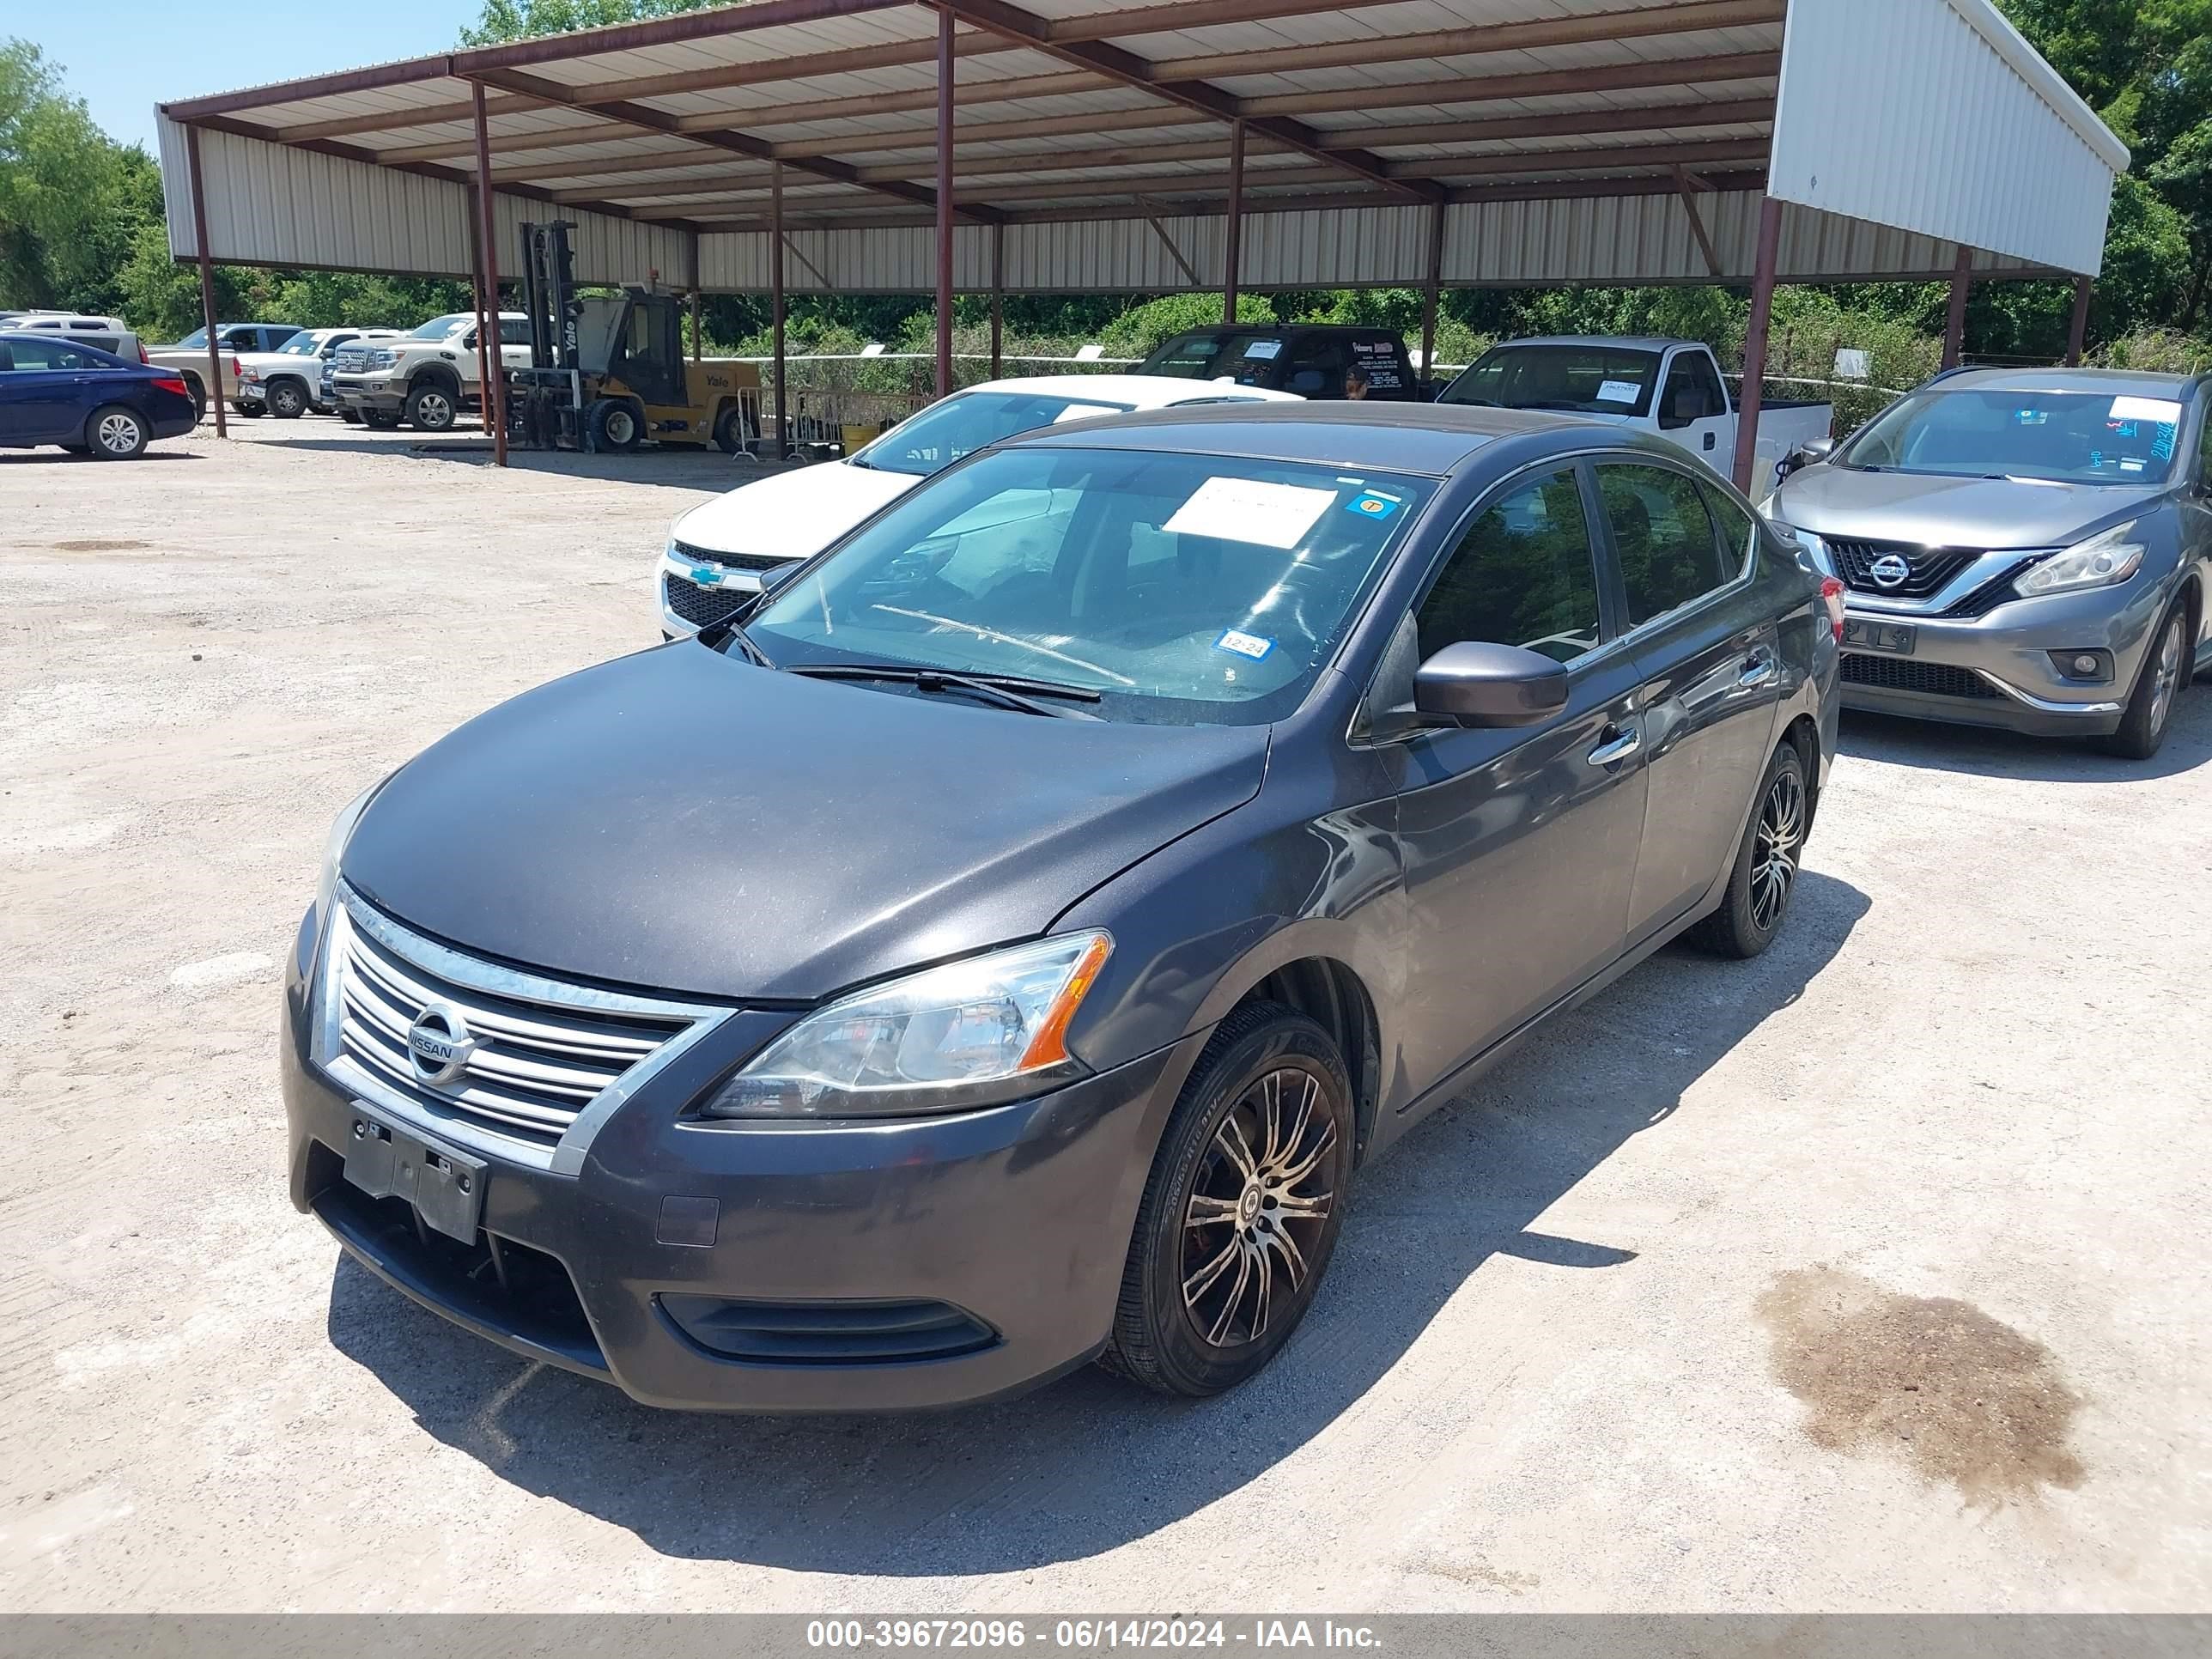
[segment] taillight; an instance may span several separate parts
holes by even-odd
[[[137,349],[139,361],[142,366],[150,366],[150,358],[142,340],[137,343]]]
[[[241,373],[241,366],[240,359],[234,356],[229,360],[228,368],[231,374],[234,378],[239,377]]]
[[[190,389],[181,375],[165,375],[154,379],[150,383],[155,389],[175,393],[179,396],[190,397]]]
[[[1821,601],[1828,614],[1835,639],[1840,643],[1844,633],[1844,585],[1834,575],[1822,578],[1820,588]]]

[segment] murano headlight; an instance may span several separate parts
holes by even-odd
[[[709,1118],[849,1117],[915,1115],[963,1109],[1019,1098],[1085,1073],[1066,1047],[1066,1028],[1113,948],[1104,932],[1087,932],[1048,939],[931,969],[842,998],[800,1021],[725,1084],[701,1110]]]
[[[2114,526],[2039,562],[2014,580],[2014,591],[2025,597],[2114,585],[2130,579],[2140,567],[2147,547],[2134,536],[2138,522],[2130,521]]]

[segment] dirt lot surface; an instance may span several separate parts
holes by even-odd
[[[340,805],[454,723],[538,681],[656,640],[647,573],[672,513],[738,475],[716,457],[510,471],[311,420],[162,446],[137,465],[0,458],[0,1607],[24,1609],[1539,1610],[2187,1609],[2212,1606],[2212,1240],[2203,970],[2212,945],[2212,686],[2191,694],[2159,760],[2135,767],[2064,748],[1853,720],[1785,938],[1747,967],[1663,952],[1365,1172],[1316,1313],[1273,1369],[1237,1395],[1198,1405],[1162,1402],[1087,1371],[1018,1403],[934,1418],[788,1421],[675,1417],[505,1355],[385,1290],[286,1204],[276,1058],[278,971]]]

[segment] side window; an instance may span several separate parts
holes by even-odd
[[[1632,627],[1685,605],[1725,584],[1735,572],[1723,568],[1714,528],[1698,485],[1692,478],[1663,468],[1611,462],[1598,466],[1601,500],[1621,570]]]
[[[1726,413],[1725,398],[1710,359],[1703,351],[1680,351],[1669,368],[1665,391],[1662,394],[1659,422],[1662,428],[1677,428],[1698,420],[1717,417]]]
[[[1730,495],[1703,481],[1699,486],[1718,532],[1726,561],[1724,580],[1740,573],[1749,558],[1756,541],[1757,532],[1754,520]]]
[[[1333,398],[1343,396],[1345,372],[1350,360],[1340,341],[1331,336],[1308,336],[1297,341],[1287,354],[1280,387],[1303,396]]]
[[[1595,562],[1577,473],[1570,468],[1543,475],[1516,487],[1483,512],[1472,525],[1416,612],[1419,656],[1424,660],[1445,646],[1467,640],[1516,645],[1565,662],[1592,650],[1602,638]]]
[[[259,343],[254,330],[246,326],[228,331],[223,337],[223,343],[230,350],[252,351],[258,349]]]
[[[21,371],[70,371],[85,369],[91,366],[92,360],[57,339],[19,339],[12,343],[13,368]]]
[[[2200,483],[2212,489],[2212,397],[2208,397],[2201,419],[2198,478]]]
[[[500,322],[499,335],[502,346],[527,345],[531,343],[529,324],[526,319],[504,319]]]

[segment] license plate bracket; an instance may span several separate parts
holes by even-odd
[[[1914,625],[1894,623],[1863,617],[1846,617],[1844,645],[1863,650],[1908,656],[1914,654],[1917,646],[1917,629]]]
[[[373,1197],[400,1196],[412,1205],[427,1225],[461,1242],[473,1243],[480,1229],[484,1189],[485,1161],[394,1126],[356,1103],[343,1169],[344,1179]]]

